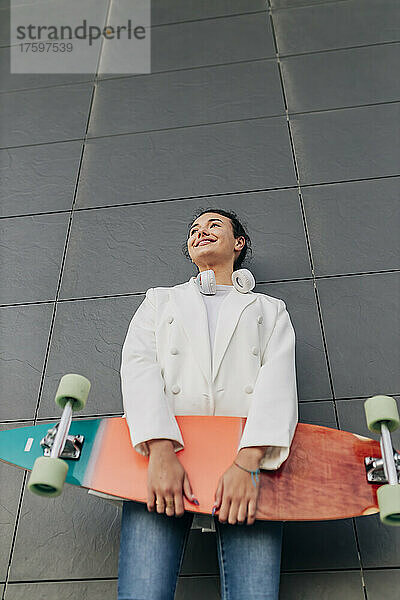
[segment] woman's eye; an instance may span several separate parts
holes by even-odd
[[[212,226],[213,228],[215,224],[216,227],[220,227],[220,224],[218,223],[212,223],[210,226],[210,230]],[[194,235],[196,233],[197,229],[194,229],[190,232],[190,236]]]
[[[220,225],[216,223],[212,223],[214,224],[211,224],[210,228],[213,226],[218,226]],[[192,235],[198,230],[192,230],[191,235]]]

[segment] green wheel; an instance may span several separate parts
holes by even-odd
[[[38,457],[35,462],[28,482],[28,489],[32,492],[41,496],[54,497],[58,496],[62,493],[63,487],[68,471],[68,464],[62,459],[50,457]]]
[[[72,411],[78,411],[84,408],[86,403],[91,385],[89,380],[84,376],[77,374],[66,374],[61,379],[56,393],[55,402],[63,410],[68,400],[73,400]]]
[[[396,400],[392,397],[382,395],[378,395],[370,398],[365,401],[364,406],[368,428],[375,433],[380,433],[381,429],[381,422],[385,422],[390,432],[392,432],[398,428],[400,424],[400,420]]]
[[[387,525],[400,526],[400,484],[386,484],[379,487],[377,491],[377,495],[380,512],[380,520]]]

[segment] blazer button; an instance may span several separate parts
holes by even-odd
[[[263,319],[262,315],[259,315],[257,320],[260,325],[263,321]]]
[[[258,348],[255,346],[252,347],[252,352],[254,355],[258,355]]]
[[[178,354],[178,349],[176,347],[172,347],[170,350],[171,354],[175,355]]]
[[[175,384],[171,387],[172,394],[176,394],[180,392],[180,388],[179,385]]]
[[[174,318],[172,315],[168,317],[168,322],[171,323],[173,322]]]
[[[244,389],[246,393],[252,393],[253,391],[253,386],[249,384],[250,385],[247,385]]]

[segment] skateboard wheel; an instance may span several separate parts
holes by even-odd
[[[38,457],[35,462],[28,482],[28,489],[32,492],[41,496],[54,497],[58,496],[62,493],[63,487],[68,471],[68,465],[64,460],[53,457]]]
[[[63,410],[68,400],[73,400],[72,409],[74,411],[78,411],[84,408],[86,403],[91,385],[89,380],[84,376],[77,374],[66,374],[61,379],[56,393],[55,402]]]
[[[377,491],[377,495],[380,512],[380,520],[387,525],[400,526],[400,484],[386,484],[379,487]]]
[[[368,428],[375,433],[380,433],[381,429],[381,422],[385,422],[388,428],[391,432],[397,429],[400,424],[399,414],[396,401],[393,397],[382,395],[378,395],[370,398],[365,401],[364,406]]]

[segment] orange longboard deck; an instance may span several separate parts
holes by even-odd
[[[263,520],[319,520],[338,519],[378,513],[377,494],[378,485],[367,482],[364,460],[366,456],[381,457],[380,442],[347,432],[325,427],[298,423],[289,456],[278,470],[260,470],[260,489],[256,518]],[[69,467],[67,482],[125,499],[147,502],[147,471],[148,459],[135,451],[132,446],[126,419],[125,418],[81,419],[72,422],[70,434],[85,434],[81,457],[76,461],[68,461]],[[199,501],[199,507],[184,499],[184,509],[194,513],[211,514],[219,478],[237,456],[237,449],[246,421],[246,417],[194,416],[176,416],[186,446],[176,454],[188,474],[194,494]],[[0,459],[31,470],[35,458],[44,454],[39,442],[46,428],[51,428],[51,424],[34,426],[0,432]]]
[[[260,470],[260,491],[256,518],[268,520],[315,520],[336,519],[378,513],[376,491],[379,485],[367,482],[364,461],[365,456],[381,457],[379,442],[347,432],[321,426],[298,424],[288,459],[276,470]],[[188,474],[194,493],[199,502],[199,508],[184,499],[185,510],[202,513],[211,514],[219,478],[236,457],[237,449],[246,420],[246,418],[218,416],[176,416],[186,447],[176,454]],[[148,458],[138,454],[131,446],[126,420],[113,419],[101,445],[101,454],[98,459],[103,469],[97,469],[91,484],[92,488],[118,496],[143,502],[147,502],[147,470]],[[120,444],[119,451],[115,446],[117,438]]]

